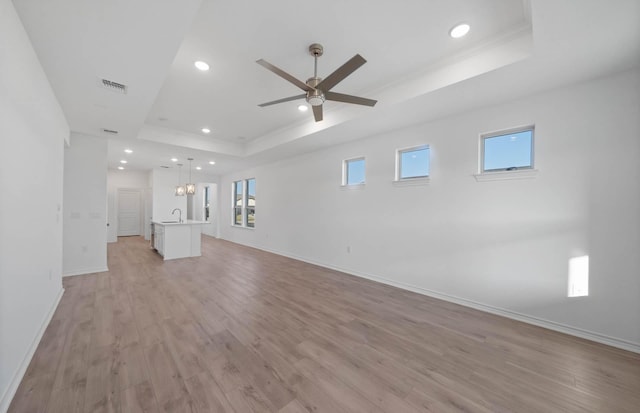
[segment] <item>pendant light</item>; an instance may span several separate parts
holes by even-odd
[[[189,183],[186,184],[186,194],[189,195],[194,195],[196,191],[196,187],[195,184],[191,183],[191,163],[193,159],[194,158],[188,158],[189,162]]]
[[[175,188],[175,196],[184,196],[186,192],[186,187],[180,184],[181,180],[181,170],[182,164],[177,164],[177,165],[179,168],[179,175],[178,184]]]

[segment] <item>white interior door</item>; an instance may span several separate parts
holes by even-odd
[[[141,191],[138,189],[118,189],[118,227],[117,236],[128,236],[141,235]]]

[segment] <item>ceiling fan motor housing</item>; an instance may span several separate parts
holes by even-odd
[[[322,45],[317,43],[314,43],[309,46],[309,53],[313,56],[318,57],[322,56],[323,52],[323,47]]]
[[[310,91],[307,91],[306,101],[313,106],[319,106],[323,104],[325,100],[324,93],[315,87],[323,80],[319,77],[312,77],[306,80],[306,84],[314,89]]]

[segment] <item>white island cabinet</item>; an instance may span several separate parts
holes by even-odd
[[[208,222],[188,220],[183,222],[169,221],[153,221],[154,231],[154,247],[159,254],[166,260],[188,257],[194,257],[201,256],[201,239],[202,225]]]

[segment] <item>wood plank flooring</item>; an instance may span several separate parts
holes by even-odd
[[[64,278],[65,293],[8,411],[12,412],[236,412],[332,412],[640,412],[640,355],[634,354],[333,271],[220,240],[203,237],[203,257],[163,262],[140,237],[125,237],[108,246],[109,272]]]

